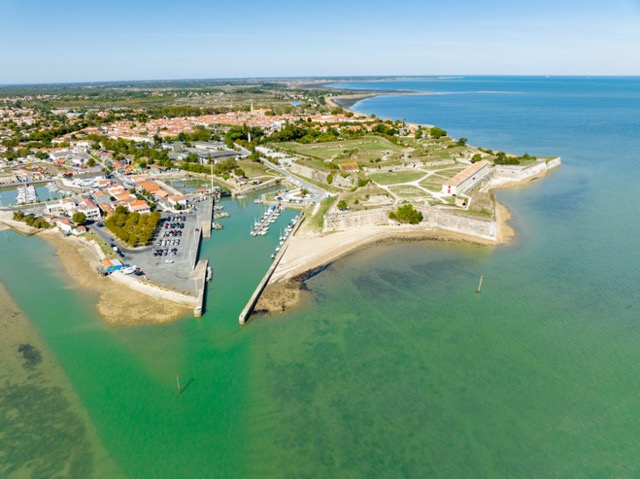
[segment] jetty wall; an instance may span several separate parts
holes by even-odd
[[[239,316],[239,322],[241,325],[246,324],[254,309],[261,295],[278,266],[288,247],[290,240],[296,233],[304,220],[304,212],[301,212],[301,215],[289,237],[286,242],[285,242],[276,256],[272,264],[260,282],[243,310]]]
[[[109,279],[125,285],[143,294],[161,299],[165,299],[173,302],[187,306],[195,306],[196,301],[195,297],[186,295],[178,292],[166,290],[156,286],[146,283],[140,281],[118,272],[116,272],[109,275]]]

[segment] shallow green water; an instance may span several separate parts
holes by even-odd
[[[633,194],[639,176],[637,131],[640,91],[635,80],[603,81],[589,88],[575,78],[576,86],[539,86],[540,80],[521,83],[522,95],[489,97],[485,94],[366,100],[360,108],[392,116],[402,106],[408,120],[424,121],[432,114],[440,125],[479,144],[535,154],[562,154],[565,165],[547,178],[523,189],[498,192],[498,197],[513,210],[517,244],[492,250],[450,243],[397,243],[369,249],[340,260],[306,283],[312,292],[309,304],[278,317],[256,319],[241,330],[236,318],[268,265],[275,238],[251,238],[248,233],[260,206],[227,202],[231,216],[202,250],[213,262],[214,280],[208,296],[208,313],[200,320],[189,319],[166,326],[131,329],[108,328],[93,314],[93,297],[82,297],[58,271],[59,263],[46,243],[0,232],[0,277],[39,330],[63,366],[107,450],[126,478],[216,477],[638,477],[640,332],[637,290],[640,260],[636,252],[640,231]],[[447,104],[460,109],[466,101],[470,105],[467,117],[447,117]],[[175,374],[179,372],[184,394],[176,395]],[[481,273],[485,279],[481,295],[474,292]],[[482,128],[474,128],[477,117],[487,119]]]
[[[60,360],[88,410],[106,446],[127,477],[208,477],[212,474],[222,477],[246,477],[243,471],[246,447],[244,438],[249,337],[239,329],[237,317],[270,263],[270,255],[277,242],[277,229],[293,217],[295,212],[284,212],[269,237],[252,238],[249,234],[254,218],[264,209],[248,200],[244,203],[225,202],[225,211],[231,212],[231,218],[224,221],[225,230],[215,232],[212,239],[204,242],[202,254],[210,258],[214,269],[214,279],[209,289],[206,315],[201,320],[189,319],[166,326],[131,329],[106,327],[93,312],[95,298],[75,289],[60,271],[61,267],[50,246],[36,238],[23,238],[9,231],[1,235],[2,266],[0,278],[38,328]],[[178,398],[175,377],[179,373],[183,393]]]

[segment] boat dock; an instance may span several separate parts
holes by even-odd
[[[204,238],[210,238],[211,236],[214,201],[214,196],[212,195],[204,199],[204,203],[200,207],[205,209],[201,226],[202,234]]]
[[[198,262],[193,272],[193,278],[196,285],[196,300],[194,308],[194,318],[200,318],[204,311],[205,303],[208,266],[208,259],[203,259]]]
[[[36,180],[25,182],[0,183],[0,190],[4,190],[15,189],[19,187],[23,187],[27,185],[38,186],[44,186],[49,182],[53,181],[53,178],[50,179]]]
[[[300,218],[296,223],[295,227],[292,232],[275,257],[272,264],[262,279],[251,297],[239,316],[239,322],[241,325],[246,324],[254,309],[261,295],[279,264],[287,249],[290,240],[295,234],[304,220],[304,214],[302,211]]]

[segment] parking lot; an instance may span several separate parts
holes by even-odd
[[[175,260],[170,256],[176,256],[180,246],[186,219],[186,215],[169,216],[165,219],[161,220],[160,228],[156,238],[158,238],[152,253],[154,257],[160,258],[169,256],[169,258],[165,258],[164,263],[170,264]]]
[[[121,261],[136,266],[144,273],[144,277],[154,283],[165,288],[188,294],[194,294],[196,290],[195,281],[190,277],[197,258],[200,234],[201,222],[206,215],[205,208],[200,208],[178,213],[163,213],[159,226],[151,246],[140,248],[127,248],[116,241],[105,227],[98,227],[94,224],[90,228],[112,245],[116,245],[121,252]]]

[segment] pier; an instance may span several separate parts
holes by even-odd
[[[208,259],[203,259],[198,262],[193,272],[193,276],[196,287],[196,300],[194,308],[194,318],[200,318],[204,312],[206,287],[207,282],[206,282],[208,263]]]
[[[253,312],[254,308],[272,276],[278,266],[288,247],[290,241],[296,233],[304,220],[304,214],[302,211],[299,222],[297,221],[291,234],[274,259],[272,264],[260,282],[243,310],[239,316],[239,322],[242,326],[246,323]]]
[[[201,226],[202,234],[204,238],[210,238],[211,236],[212,223],[213,213],[213,207],[215,202],[213,194],[204,200],[204,205],[200,207],[205,208],[204,218],[201,222]]]
[[[15,189],[21,186],[44,186],[49,183],[55,180],[52,177],[51,179],[39,180],[23,182],[0,183],[0,190],[6,190]]]

